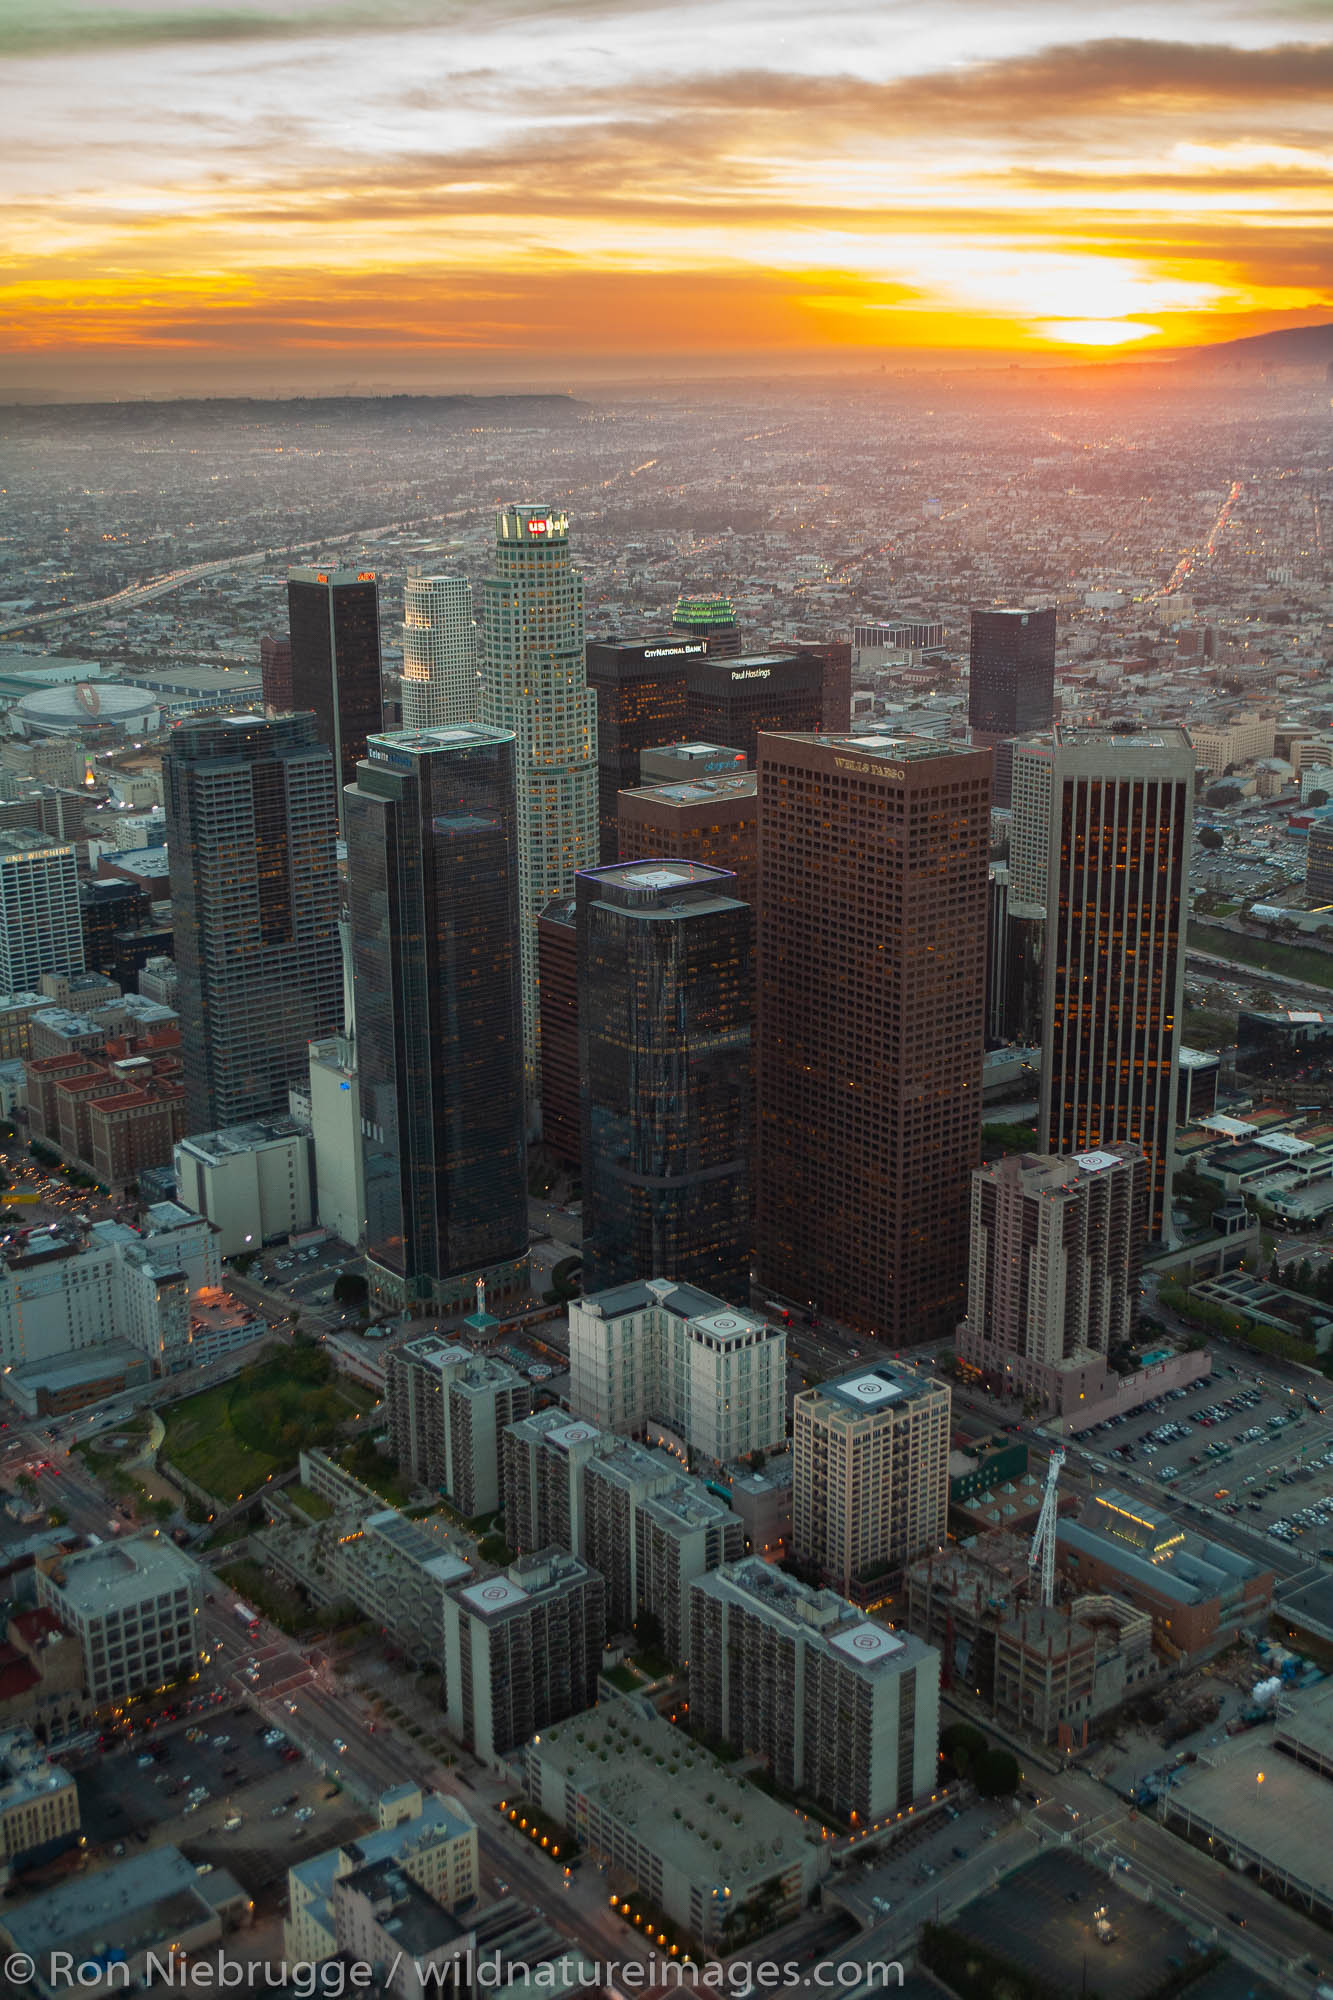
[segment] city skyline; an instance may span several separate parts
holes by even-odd
[[[1224,0],[1199,0],[1174,38],[1139,0],[1102,7],[1080,36],[1039,0],[995,8],[964,0],[929,15],[836,5],[816,40],[791,0],[666,10],[611,1],[464,11],[446,24],[429,0],[322,8],[265,0],[202,12],[70,0],[0,30],[11,73],[12,164],[4,180],[9,275],[0,305],[10,355],[0,393],[74,395],[527,385],[729,367],[754,354],[770,365],[873,364],[880,353],[1068,355],[1190,346],[1330,317],[1326,202],[1333,48],[1314,8],[1289,0],[1246,13]]]

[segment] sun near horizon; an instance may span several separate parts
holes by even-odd
[[[896,355],[1142,356],[1333,319],[1328,188],[1333,166],[1333,39],[1297,0],[1240,13],[1225,0],[1196,0],[1184,39],[1138,0],[1115,0],[1088,20],[1056,15],[1039,0],[950,0],[930,15],[834,0],[817,23],[793,0],[683,0],[672,10],[629,0],[430,0],[237,0],[227,7],[66,0],[41,12],[0,13],[10,121],[0,302],[0,394],[215,393],[266,385],[555,383],[650,367],[861,365]]]

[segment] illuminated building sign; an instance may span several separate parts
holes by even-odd
[[[702,641],[694,641],[671,645],[645,648],[642,657],[646,659],[669,658],[700,655],[706,652],[706,643]]]
[[[375,582],[375,572],[359,572],[357,578],[357,582]]]
[[[835,768],[858,774],[874,774],[897,780],[905,778],[905,770],[901,767],[841,757],[834,757]]]
[[[733,681],[756,679],[768,679],[772,673],[770,668],[749,668],[747,669],[733,669],[730,676]]]

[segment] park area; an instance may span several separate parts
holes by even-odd
[[[173,1467],[224,1505],[230,1504],[295,1466],[301,1451],[333,1442],[347,1422],[374,1405],[373,1390],[336,1374],[326,1354],[317,1346],[298,1343],[262,1359],[232,1379],[164,1410],[166,1433],[159,1460],[165,1471]]]

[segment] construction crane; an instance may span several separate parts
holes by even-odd
[[[1040,1601],[1045,1606],[1053,1605],[1057,1522],[1058,1518],[1056,1496],[1057,1481],[1067,1455],[1062,1446],[1055,1446],[1048,1463],[1043,1500],[1029,1555],[1029,1570],[1036,1573],[1040,1564]]]

